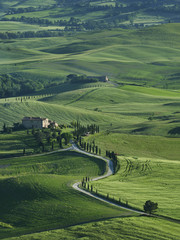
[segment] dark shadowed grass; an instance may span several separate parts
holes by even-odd
[[[0,204],[2,207],[0,208],[1,222],[0,234],[1,238],[50,229],[59,228],[79,223],[116,216],[127,216],[133,213],[115,208],[86,196],[82,195],[71,187],[73,182],[80,180],[84,177],[88,176],[90,177],[103,174],[106,168],[105,162],[73,152],[68,153],[59,153],[43,156],[15,158],[1,160],[1,166],[7,165],[6,167],[0,169],[1,178],[0,181]]]

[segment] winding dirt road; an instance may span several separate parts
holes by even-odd
[[[104,160],[106,163],[107,161],[108,169],[106,174],[92,179],[91,181],[96,181],[107,177],[113,174],[113,165],[112,161],[103,157],[86,152],[80,149],[73,143],[71,149],[77,152],[90,156]],[[146,213],[141,211],[131,209],[127,207],[120,206],[120,205],[104,199],[91,193],[80,188],[79,186],[81,183],[82,182],[78,182],[73,184],[73,188],[78,191],[89,196],[94,198],[103,202],[105,202],[112,205],[120,208],[123,209],[137,213],[143,215],[150,215]]]
[[[108,167],[107,166],[107,170],[105,174],[98,177],[93,178],[91,181],[96,181],[111,176],[113,173],[113,165],[112,161],[108,159],[101,156],[96,155],[91,153],[86,152],[78,148],[76,144],[74,142],[70,142],[72,143],[72,146],[65,149],[61,149],[54,151],[46,153],[39,154],[33,155],[28,155],[31,156],[40,156],[49,155],[58,152],[71,151],[75,151],[84,154],[88,156],[94,157],[102,160],[106,162]],[[95,195],[96,194],[91,193],[80,188],[79,185],[82,183],[80,182],[76,182],[78,183],[74,183],[72,187],[76,190],[82,193],[94,198],[103,202],[105,202],[114,206],[131,211],[142,215],[151,215],[142,211],[134,210],[127,207],[120,206],[120,205],[107,200]],[[6,166],[2,166],[0,166],[1,168]],[[19,157],[15,157],[13,158],[17,158]],[[8,167],[9,165],[8,166],[5,167]]]

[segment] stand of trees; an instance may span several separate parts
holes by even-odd
[[[17,32],[0,32],[0,39],[10,39],[27,38],[35,38],[52,37],[56,37],[63,36],[63,30],[59,30],[59,29],[57,30],[49,30],[37,31],[33,31]]]
[[[77,18],[71,17],[70,20],[57,20],[51,21],[53,20],[46,19],[35,17],[30,17],[20,16],[22,17],[17,17],[7,18],[5,17],[0,20],[3,21],[13,21],[22,22],[30,24],[35,24],[47,26],[77,26],[81,24],[82,24],[81,20]]]
[[[20,96],[33,93],[44,89],[47,88],[59,85],[60,83],[58,79],[55,79],[51,81],[49,81],[45,79],[38,81],[35,80],[27,79],[26,75],[16,74],[17,73],[13,73],[11,74],[4,74],[0,75],[0,98],[5,98],[9,97]]]
[[[73,133],[73,134],[77,141],[79,141],[80,140],[82,135],[85,135],[83,136],[90,134],[99,133],[100,129],[98,125],[94,124],[89,125],[85,126],[81,125],[82,124],[78,121],[75,121],[71,122],[71,124],[75,129]]]
[[[92,153],[96,154],[97,155],[101,155],[101,150],[97,145],[89,143],[83,142],[81,138],[80,137],[79,143],[80,147],[86,151]]]
[[[68,82],[75,83],[73,84],[80,83],[88,83],[97,82],[99,81],[98,78],[94,77],[89,77],[85,75],[79,75],[73,74],[69,74],[66,78]]]
[[[110,158],[111,159],[113,163],[114,173],[115,173],[119,170],[120,166],[117,158],[117,154],[115,154],[113,150],[112,152],[107,150],[106,151],[106,156]]]
[[[60,129],[58,127],[57,129],[51,128],[45,129],[39,130],[41,129],[34,129],[34,127],[31,131],[31,132],[34,136],[38,144],[38,147],[41,148],[42,148],[43,153],[45,150],[45,146],[48,146],[52,149],[50,150],[54,150],[55,144],[59,146],[59,148],[62,148],[63,146],[63,141],[66,146],[70,141],[70,140],[72,137],[71,133],[62,133]],[[29,134],[29,130],[27,130],[27,134]]]
[[[83,177],[82,181],[81,182],[81,188],[85,189],[85,190],[90,192],[95,195],[112,202],[120,205],[121,206],[132,208],[129,205],[127,200],[122,201],[122,199],[121,198],[117,199],[114,198],[114,196],[110,196],[110,195],[108,192],[107,195],[101,194],[98,190],[98,189],[93,186],[89,177]]]
[[[51,5],[53,6],[43,6],[35,7],[31,7],[21,8],[23,7],[19,8],[9,8],[6,13],[8,15],[23,13],[32,12],[47,10],[53,9],[55,6],[56,5]]]

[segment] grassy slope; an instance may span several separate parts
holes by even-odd
[[[85,73],[91,75],[110,75],[112,79],[119,82],[144,84],[148,85],[175,89],[179,89],[179,24],[172,24],[153,28],[135,31],[120,30],[82,34],[68,38],[38,39],[7,41],[1,41],[0,68],[1,73],[18,72],[43,79],[45,75],[49,79],[56,77],[61,78],[70,73]],[[39,115],[55,119],[56,121],[69,122],[75,119],[80,119],[84,123],[90,123],[94,121],[104,128],[109,128],[112,122],[112,131],[130,130],[141,127],[144,123],[154,127],[154,131],[159,135],[166,135],[168,130],[179,123],[169,123],[179,119],[179,113],[173,114],[179,110],[179,101],[177,93],[168,92],[142,88],[125,87],[121,89],[102,89],[86,93],[79,91],[73,93],[77,101],[70,102],[67,100],[71,94],[66,93],[52,98],[45,102],[5,102],[1,99],[1,126],[6,119],[10,123],[19,121],[25,115]],[[109,187],[114,195],[120,189],[129,187],[128,196],[121,196],[128,200],[130,204],[141,207],[147,197],[151,197],[155,195],[160,207],[160,213],[176,216],[175,209],[171,214],[169,207],[171,187],[177,180],[174,174],[178,169],[178,163],[163,161],[155,158],[179,159],[179,139],[173,139],[115,134],[106,135],[98,136],[96,141],[105,140],[101,144],[112,150],[119,151],[119,143],[121,143],[120,153],[130,156],[146,157],[147,161],[151,155],[151,163],[156,171],[146,173],[142,175],[137,171],[133,170],[132,174],[127,176],[112,176],[112,182],[103,179],[99,188],[106,192]],[[19,186],[26,184],[28,189],[35,186],[40,182],[42,194],[46,188],[51,193],[52,183],[54,187],[53,193],[56,198],[60,198],[58,190],[64,188],[65,177],[55,176],[52,182],[52,175],[34,176],[31,183],[28,176],[18,178]],[[43,211],[38,213],[44,220],[45,208],[50,215],[51,208],[48,203],[44,202],[43,207],[38,200],[33,203],[23,203],[28,215],[31,207],[35,210],[39,208]],[[131,203],[130,199],[134,199],[134,189],[131,188],[132,184],[137,189],[143,189],[143,183],[148,187]],[[171,115],[169,120],[159,120],[147,121],[147,118],[153,114],[157,117]],[[33,228],[41,220],[31,212]],[[19,227],[25,216],[12,217],[12,221],[19,220]],[[174,188],[175,193],[173,198],[174,204],[173,209],[177,204],[177,197],[178,191]],[[157,189],[162,191],[165,201],[163,202],[157,194]],[[42,172],[45,167],[40,164],[34,170]],[[55,199],[52,208],[53,213],[57,211],[57,202]],[[51,225],[52,219],[45,218],[43,224]],[[152,186],[153,190],[148,196],[149,185],[153,178]],[[126,161],[122,159],[122,171],[126,166]],[[152,130],[147,128],[144,133],[152,134]],[[101,112],[92,111],[96,107],[100,108]],[[156,181],[160,173],[160,180],[157,185]],[[139,182],[136,186],[134,180],[138,178]],[[102,214],[99,203],[99,217]],[[110,209],[106,215],[113,215]],[[144,159],[139,159],[141,167]],[[72,49],[78,49],[78,51],[72,53]],[[3,175],[9,169],[3,169]],[[168,181],[162,177],[168,175]],[[32,167],[25,169],[31,172]],[[18,206],[17,212],[23,209]],[[80,205],[85,203],[79,200]],[[116,188],[111,188],[113,183]],[[166,227],[162,226],[164,232]]]
[[[0,21],[0,32],[5,32],[9,31],[14,32],[33,31],[47,30],[49,29],[53,30],[58,29],[62,29],[64,28],[56,26],[46,27],[35,25],[28,24],[17,22],[7,21],[3,22],[5,21]]]
[[[59,239],[66,239],[70,240],[82,238],[80,239],[90,239],[111,240],[112,238],[116,239],[129,240],[137,240],[141,239],[146,240],[156,239],[161,240],[170,240],[168,239],[179,240],[179,224],[168,222],[164,220],[154,219],[142,217],[134,217],[132,218],[120,218],[103,221],[81,225],[79,225],[61,230],[57,230],[39,233],[19,237],[11,238],[6,238],[6,240],[26,240],[39,239],[43,240],[52,239],[52,240]]]
[[[51,79],[56,78],[60,80],[70,73],[75,73],[93,75],[109,75],[110,78],[119,82],[130,83],[134,83],[142,85],[152,86],[175,89],[179,88],[179,24],[170,24],[139,30],[124,30],[120,29],[116,30],[76,34],[67,38],[67,36],[57,38],[39,39],[30,39],[7,41],[1,41],[0,46],[1,55],[0,62],[0,72],[7,73],[17,72],[27,74],[31,74],[30,77],[35,76],[44,81],[44,77]],[[12,64],[13,62],[16,66]]]
[[[0,204],[4,207],[0,209],[1,215],[1,219],[0,238],[11,236],[16,236],[20,234],[29,233],[48,229],[64,227],[73,224],[115,216],[128,215],[131,213],[113,208],[107,205],[80,194],[71,187],[72,182],[77,181],[84,176],[92,176],[102,174],[105,169],[105,163],[99,160],[78,154],[73,152],[71,153],[58,153],[46,156],[28,157],[0,160],[1,164],[10,164],[9,167],[0,169],[0,189],[1,195]]]
[[[147,200],[151,200],[158,203],[158,209],[157,214],[163,215],[177,219],[180,219],[179,196],[180,198],[179,189],[179,183],[178,174],[180,167],[180,162],[171,160],[150,158],[148,157],[143,158],[119,157],[120,169],[117,174],[107,179],[99,181],[92,185],[97,188],[99,192],[105,194],[109,193],[111,197],[114,196],[117,200],[121,197],[121,201],[125,202],[128,201],[129,206],[138,207],[139,209],[143,209],[143,205]]]
[[[113,151],[119,155],[123,155],[129,157],[131,156],[136,157],[140,157],[161,158],[165,158],[169,160],[179,160],[180,150],[179,148],[180,140],[179,138],[171,138],[156,136],[134,135],[128,134],[110,133],[104,132],[106,133],[101,133],[85,138],[85,141],[93,142],[95,140],[96,145],[98,145],[101,149],[103,154],[105,155],[105,151],[108,150]]]
[[[0,158],[7,156],[19,154],[22,154],[23,148],[26,148],[26,153],[32,153],[36,147],[37,145],[37,143],[32,135],[26,135],[28,134],[24,131],[19,131],[21,132],[15,132],[11,134],[0,134],[0,139],[1,143],[0,150]]]
[[[117,88],[99,87],[89,88],[74,90],[67,89],[59,94],[42,98],[37,102],[38,96],[36,99],[32,98],[27,100],[20,101],[12,98],[6,100],[2,99],[0,102],[1,116],[1,127],[4,121],[7,121],[8,125],[21,120],[24,115],[30,116],[29,115],[45,117],[55,120],[59,123],[69,123],[73,120],[80,120],[83,124],[96,123],[100,125],[101,129],[107,129],[113,132],[121,132],[119,133],[135,131],[134,133],[139,134],[168,135],[168,131],[178,126],[179,120],[179,115],[178,111],[180,102],[179,101],[179,93],[171,91],[161,90],[157,90],[152,88],[130,87]]]

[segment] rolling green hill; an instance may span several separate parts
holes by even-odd
[[[26,235],[20,237],[10,238],[4,238],[7,240],[11,239],[14,240],[30,240],[33,238],[44,240],[49,239],[53,240],[62,238],[71,240],[81,238],[86,238],[94,240],[95,239],[100,239],[111,240],[112,238],[121,239],[126,240],[124,239],[131,240],[141,239],[145,240],[158,239],[170,240],[169,239],[179,240],[179,224],[165,221],[165,220],[154,219],[142,217],[134,217],[132,218],[119,218],[91,223],[80,225],[75,226],[60,230],[56,230],[45,232]]]
[[[30,94],[37,91],[55,86],[59,86],[62,82],[66,81],[66,76],[71,73],[80,74],[85,74],[91,76],[97,76],[108,75],[109,79],[119,84],[123,84],[127,85],[132,84],[140,86],[154,87],[175,90],[179,88],[179,24],[169,24],[140,30],[125,30],[121,29],[115,30],[99,31],[88,33],[75,33],[70,36],[67,33],[65,36],[50,38],[19,39],[1,40],[0,45],[0,71],[2,79],[6,77],[15,86],[14,90],[6,83],[9,89],[4,97],[25,93]],[[4,86],[3,91],[6,91]]]
[[[177,0],[164,2],[156,1],[132,1],[84,1],[16,0],[0,2],[0,130],[5,122],[9,126],[21,121],[24,116],[46,117],[60,124],[68,124],[78,120],[82,125],[93,124],[100,126],[100,132],[83,138],[84,142],[95,143],[101,150],[104,157],[106,150],[117,152],[120,168],[117,174],[92,184],[100,194],[113,196],[135,208],[142,209],[146,199],[158,202],[158,214],[179,220],[179,181],[180,111],[180,27],[179,20],[179,4]],[[0,156],[7,156],[0,161],[0,239],[58,239],[73,239],[78,238],[87,239],[178,239],[178,224],[155,218],[140,217],[126,211],[115,208],[83,195],[72,189],[71,184],[87,176],[95,176],[103,174],[106,168],[105,162],[73,152],[13,158],[6,158],[11,155],[22,154],[22,150],[25,146],[28,154],[36,151],[36,142],[31,134],[27,136],[25,130],[9,134],[0,133]],[[68,82],[66,76],[70,74],[75,74],[91,76],[108,76],[111,82],[81,83],[75,84]],[[144,25],[159,25],[145,28]],[[118,217],[117,219],[104,220],[104,219]],[[52,231],[44,232],[44,230],[57,229]],[[160,25],[167,22],[173,23]]]
[[[179,183],[178,174],[180,167],[179,158],[177,161],[162,159],[155,159],[148,157],[143,158],[133,157],[132,158],[126,157],[119,157],[120,169],[117,174],[107,179],[99,181],[92,186],[99,190],[98,191],[106,196],[109,192],[109,196],[119,200],[121,197],[121,201],[125,203],[128,201],[129,206],[138,207],[139,209],[143,209],[143,205],[149,198],[154,202],[158,202],[158,207],[157,214],[170,217],[176,219],[180,219],[179,196]]]
[[[6,163],[6,168],[0,168],[0,191],[1,195],[0,204],[4,207],[0,209],[1,214],[0,237],[2,239],[9,236],[17,236],[21,234],[57,228],[61,228],[67,226],[99,219],[117,216],[126,216],[135,215],[130,212],[113,208],[107,204],[103,204],[86,196],[82,195],[78,192],[71,188],[71,184],[75,181],[81,180],[84,176],[91,176],[100,175],[105,171],[106,167],[103,161],[72,152],[67,153],[59,153],[43,156],[37,156],[16,158],[12,159],[0,160],[0,166],[4,166]]]
[[[36,116],[47,117],[56,121],[59,123],[70,123],[74,120],[78,120],[84,124],[96,123],[101,126],[101,131],[108,129],[110,132],[119,133],[127,133],[153,135],[174,136],[180,134],[175,130],[179,125],[179,106],[180,102],[179,93],[175,91],[159,90],[152,88],[127,86],[116,88],[111,86],[103,87],[104,86],[95,87],[89,86],[88,88],[84,88],[72,90],[67,88],[58,89],[61,93],[46,97],[46,95],[28,98],[23,98],[22,103],[20,98],[12,98],[0,100],[1,118],[1,128],[5,121],[9,126],[16,122],[21,122],[21,119],[25,116]],[[68,88],[72,88],[70,84]]]

